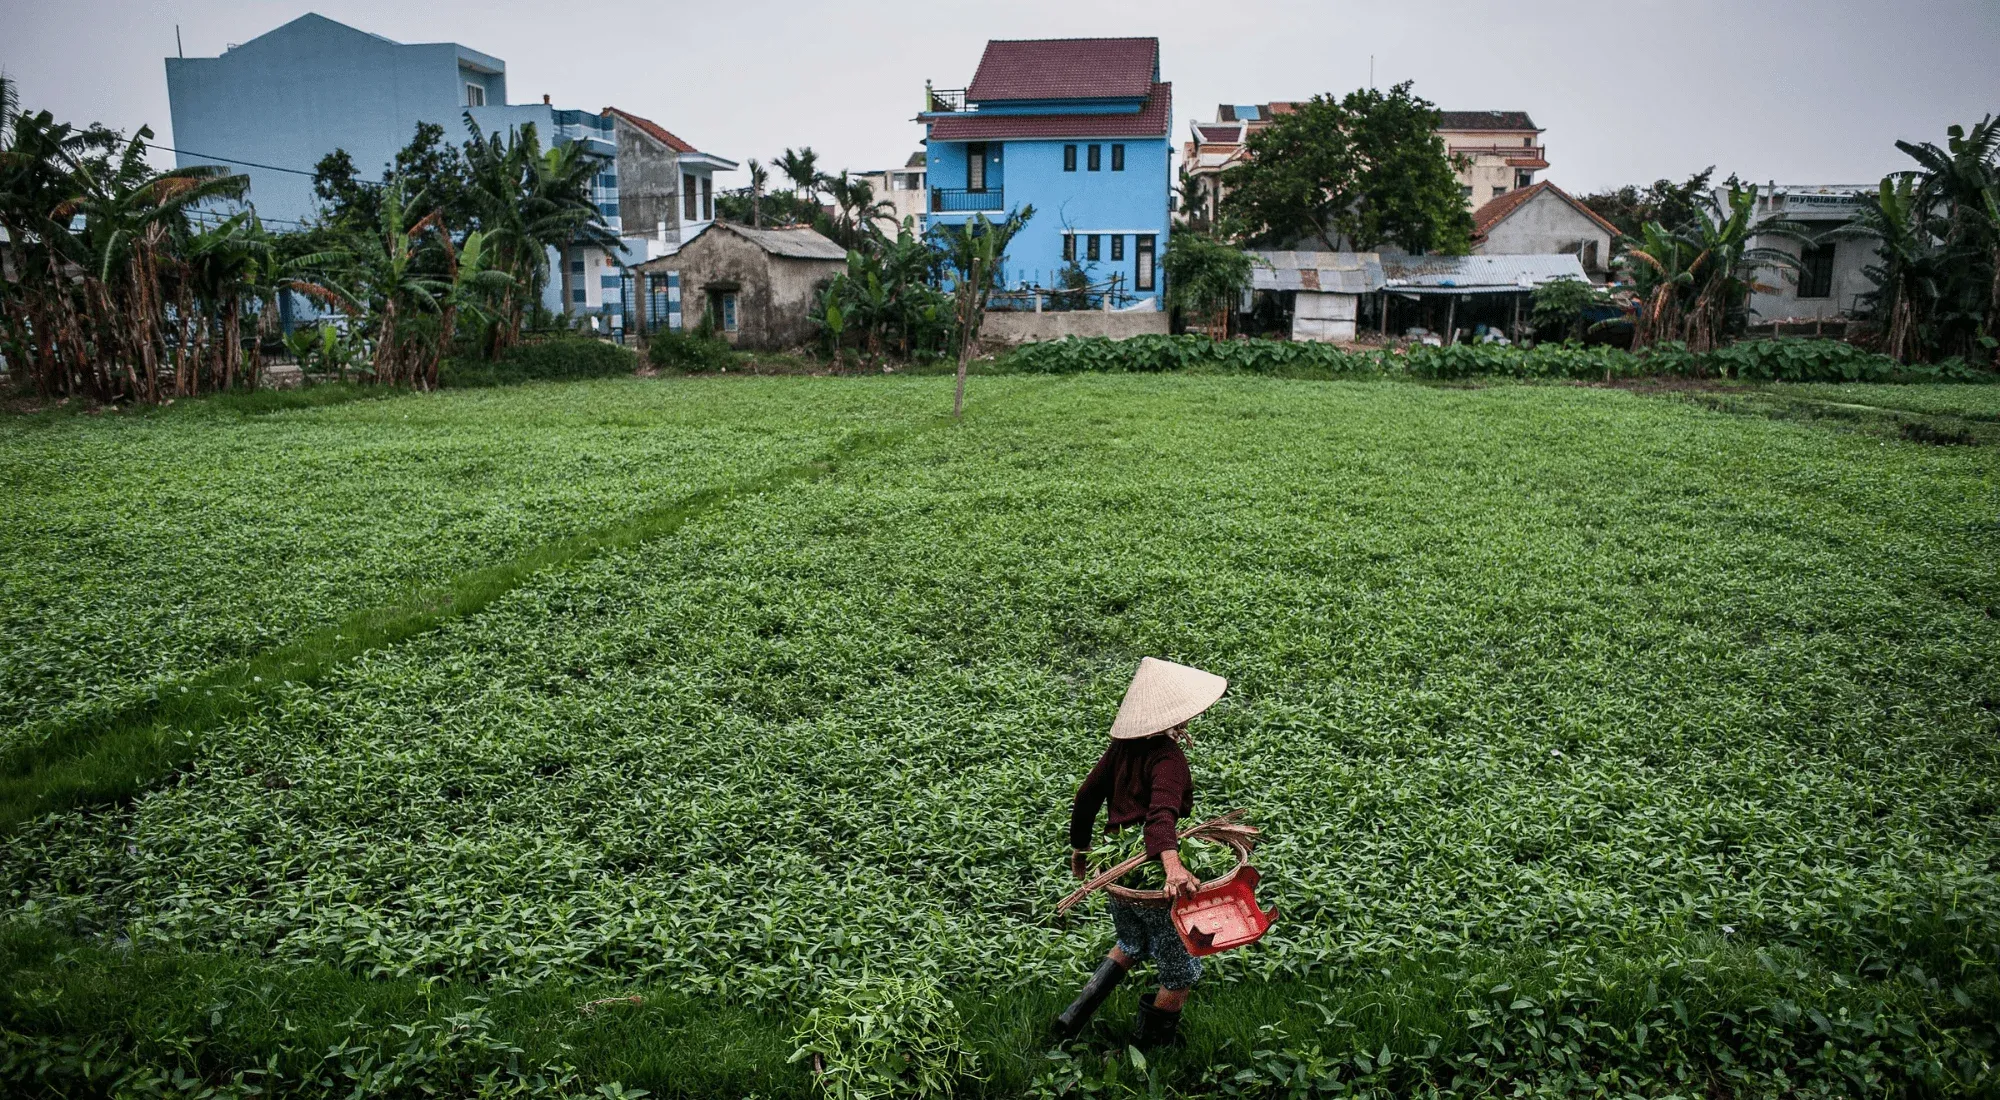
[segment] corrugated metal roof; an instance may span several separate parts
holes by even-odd
[[[1252,284],[1254,289],[1287,291],[1314,290],[1325,293],[1362,294],[1381,289],[1385,281],[1383,263],[1376,253],[1253,250],[1248,253],[1253,257]]]
[[[1590,281],[1576,254],[1521,254],[1517,255],[1406,256],[1382,258],[1381,266],[1389,288],[1420,293],[1465,293],[1527,290],[1562,277]]]

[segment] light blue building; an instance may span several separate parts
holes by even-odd
[[[559,109],[548,103],[508,104],[505,61],[455,43],[402,44],[314,14],[307,14],[212,58],[167,58],[166,68],[177,165],[220,164],[251,177],[250,201],[264,220],[277,228],[295,228],[318,212],[310,177],[320,159],[339,148],[348,152],[361,178],[374,178],[412,138],[419,122],[441,125],[453,145],[464,141],[467,113],[484,132],[510,132],[531,121],[543,143],[580,142],[606,160],[591,196],[607,224],[620,235],[624,247],[615,255],[582,247],[552,261],[546,306],[604,315],[604,325],[617,328],[623,315],[623,268],[671,252],[713,218],[714,172],[735,170],[736,162],[701,151],[647,119],[609,107],[597,112]],[[559,263],[568,265],[572,299],[562,301]]]
[[[1009,287],[1056,287],[1067,264],[1081,265],[1094,285],[1116,279],[1123,292],[1160,309],[1162,281],[1158,265],[1170,232],[1171,156],[1171,85],[1159,80],[1158,39],[1150,38],[989,41],[970,87],[956,91],[929,90],[926,113],[930,228],[957,226],[980,214],[995,220],[1030,204],[1036,215],[1010,245],[1002,275]]]

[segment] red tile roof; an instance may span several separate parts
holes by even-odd
[[[684,153],[692,153],[700,151],[693,146],[652,121],[613,107],[606,107],[603,113],[613,114],[625,120],[674,151]]]
[[[972,102],[987,101],[1098,98],[1138,98],[1148,94],[1158,73],[1158,40],[1154,38],[1078,38],[1069,39],[989,41],[965,98]]]
[[[1556,196],[1583,214],[1611,235],[1614,239],[1622,235],[1617,227],[1551,182],[1544,181],[1495,197],[1473,213],[1475,240],[1483,239],[1491,229],[1539,194],[1545,191]]]
[[[947,141],[1000,139],[1150,137],[1165,137],[1171,124],[1171,82],[1153,84],[1140,112],[1120,114],[1057,114],[981,116],[978,112],[965,112],[935,117],[931,122],[930,138]]]
[[[1519,111],[1444,111],[1438,129],[1448,131],[1539,131],[1527,113]]]

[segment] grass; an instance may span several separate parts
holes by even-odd
[[[1550,1093],[1992,1092],[2000,867],[1995,460],[1988,448],[1933,446],[1606,389],[1081,376],[980,379],[966,423],[851,455],[832,474],[721,496],[669,533],[521,576],[478,610],[263,690],[208,721],[175,777],[125,804],[36,815],[0,853],[0,891],[13,918],[0,1040],[24,1065],[82,1080],[84,1057],[45,1045],[99,1041],[97,1065],[192,1072],[213,1083],[274,1057],[302,1092],[346,1018],[382,997],[355,1042],[448,1093],[506,1067],[675,1095],[804,1092],[810,1072],[784,1061],[800,1019],[851,983],[941,983],[959,1014],[922,1025],[980,1057],[984,1093],[1365,1089],[1475,1093],[1530,1080]],[[1139,1066],[1120,1051],[1129,988],[1080,1052],[1047,1051],[1036,1030],[1106,942],[1100,909],[1058,924],[1063,810],[1141,653],[1227,671],[1232,695],[1196,728],[1197,812],[1243,806],[1271,837],[1257,859],[1284,920],[1263,945],[1219,958],[1189,1020],[1191,1049]],[[943,380],[676,382],[663,391],[727,390],[809,435],[857,391],[909,401],[870,419],[877,431],[923,423]],[[631,1018],[580,1017],[576,1003],[631,991],[648,999]],[[491,1020],[424,1031],[467,1010],[487,997]],[[419,1046],[391,1025],[479,1042]]]
[[[0,419],[0,664],[0,749],[11,750],[78,723],[92,723],[191,685],[222,663],[242,661],[381,605],[403,603],[465,574],[581,532],[617,525],[706,489],[812,459],[849,433],[905,423],[918,408],[908,385],[678,386],[623,380],[347,401],[335,407],[285,409],[297,394],[355,397],[337,387],[186,402],[155,413]]]

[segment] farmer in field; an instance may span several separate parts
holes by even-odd
[[[1202,962],[1190,955],[1171,921],[1172,900],[1195,894],[1201,882],[1182,865],[1178,847],[1178,822],[1192,810],[1192,778],[1182,744],[1188,740],[1186,724],[1214,704],[1228,687],[1225,678],[1197,669],[1149,657],[1143,659],[1124,697],[1110,732],[1111,743],[1075,793],[1070,823],[1071,871],[1079,879],[1088,879],[1092,835],[1099,809],[1108,805],[1107,834],[1115,834],[1126,827],[1139,824],[1147,861],[1121,886],[1164,889],[1165,899],[1153,904],[1109,898],[1117,942],[1072,1004],[1056,1018],[1055,1032],[1063,1042],[1077,1037],[1109,994],[1140,960],[1152,959],[1159,972],[1161,988],[1141,998],[1137,1044],[1144,1049],[1177,1042],[1182,1008],[1202,971]]]

